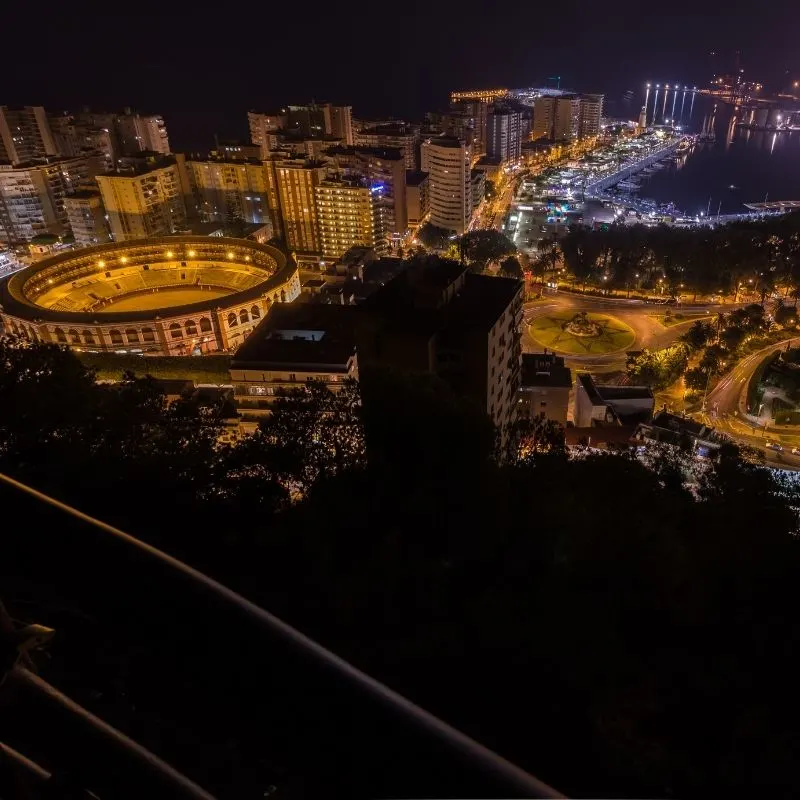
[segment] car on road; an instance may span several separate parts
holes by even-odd
[[[793,455],[800,455],[800,447],[793,447],[790,452]]]
[[[783,448],[781,444],[776,442],[767,441],[765,445],[766,449],[772,450],[776,452],[783,452]]]

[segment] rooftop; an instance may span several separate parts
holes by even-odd
[[[404,123],[398,123],[396,124],[383,124],[367,127],[360,130],[359,133],[371,135],[402,136],[411,135],[415,132],[413,127]]]
[[[590,374],[582,373],[576,377],[585,390],[588,396],[594,405],[603,405],[614,401],[631,399],[653,399],[652,388],[645,386],[620,386],[596,385]]]
[[[523,353],[522,358],[522,372],[521,384],[522,388],[538,386],[571,389],[572,383],[571,370],[565,366],[563,357],[547,353]]]
[[[231,363],[231,369],[285,369],[294,367],[300,370],[323,367],[331,372],[346,372],[350,360],[355,354],[355,344],[353,308],[349,306],[306,303],[274,304],[264,319],[237,351]]]
[[[395,161],[404,161],[404,155],[401,149],[396,147],[347,146],[333,146],[326,151],[330,155],[363,155],[386,160]]]
[[[514,279],[470,274],[457,262],[440,259],[414,263],[374,293],[364,304],[367,308],[391,319],[393,328],[415,330],[491,328],[520,291],[521,282]]]

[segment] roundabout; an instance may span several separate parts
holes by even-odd
[[[529,327],[530,336],[538,344],[554,351],[579,356],[597,356],[620,352],[630,349],[636,339],[636,334],[632,327],[611,314],[565,309],[542,314],[533,319]]]

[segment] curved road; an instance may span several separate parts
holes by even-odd
[[[751,377],[764,358],[788,345],[800,345],[800,337],[781,342],[758,351],[741,360],[708,394],[706,401],[706,413],[697,415],[701,420],[741,442],[762,450],[771,466],[792,469],[800,469],[800,454],[794,455],[790,452],[793,447],[800,447],[800,435],[789,428],[768,429],[751,421],[745,416],[747,391]],[[764,447],[768,441],[781,443],[784,452],[778,452]]]

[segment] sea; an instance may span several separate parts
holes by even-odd
[[[674,203],[677,209],[689,215],[746,212],[743,204],[768,201],[800,200],[800,131],[789,132],[761,131],[740,127],[737,122],[752,120],[761,124],[776,122],[777,110],[738,108],[706,96],[688,94],[684,100],[679,90],[677,98],[670,92],[664,105],[663,96],[656,98],[656,123],[671,119],[691,133],[713,130],[716,141],[697,144],[687,156],[668,168],[657,171],[644,180],[638,197],[653,199],[661,204]],[[654,97],[650,95],[648,107],[648,121],[652,121]]]

